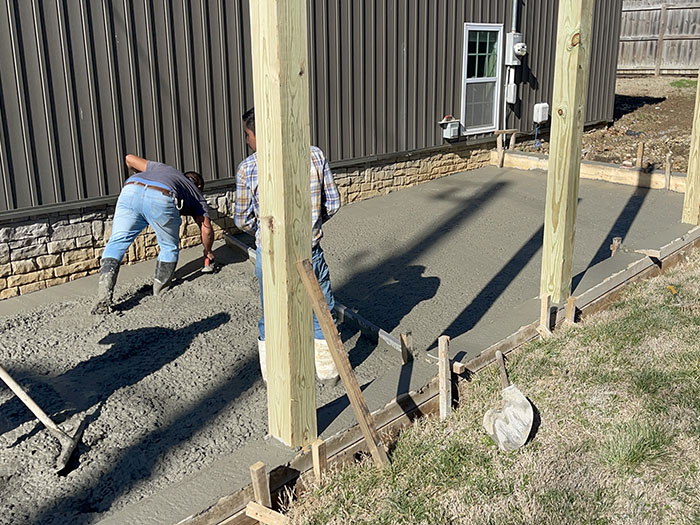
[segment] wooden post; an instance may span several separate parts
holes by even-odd
[[[567,299],[567,304],[565,314],[565,319],[567,323],[571,324],[575,324],[576,309],[575,302],[577,297],[571,296]]]
[[[610,246],[611,253],[611,257],[613,257],[621,245],[622,241],[622,237],[614,237]]]
[[[311,444],[312,450],[312,457],[314,473],[316,481],[321,481],[323,475],[327,470],[328,466],[326,445],[325,441],[321,439],[317,439]]]
[[[665,190],[669,190],[671,185],[672,163],[672,154],[670,151],[666,154],[665,165]]]
[[[584,124],[590,61],[592,49],[591,30],[594,0],[561,0],[559,4],[556,62],[553,88],[551,137],[545,214],[540,297],[551,295],[554,302],[559,303],[569,297],[571,285],[574,238],[581,158],[583,124]]]
[[[505,154],[504,145],[504,141],[503,134],[498,133],[497,138],[497,147],[498,163],[498,167],[503,167]]]
[[[655,74],[656,76],[660,75],[660,69],[662,61],[662,57],[664,48],[664,41],[668,20],[668,16],[667,5],[665,4],[661,6],[659,24],[659,32],[657,41],[657,45],[655,65]]]
[[[541,305],[539,326],[537,327],[537,331],[541,337],[546,339],[552,335],[551,326],[551,296],[548,295],[541,298]]]
[[[446,419],[450,414],[452,410],[452,394],[451,371],[450,363],[448,354],[450,337],[448,336],[440,336],[438,340],[439,358],[439,371],[438,375],[439,389],[439,400],[440,420]]]
[[[247,505],[245,511],[246,516],[254,519],[266,525],[288,525],[291,523],[290,519],[283,515],[259,504],[251,501]]]
[[[400,335],[402,362],[404,365],[413,359],[413,343],[412,332],[401,333]]]
[[[265,465],[260,461],[250,466],[250,471],[254,493],[254,495],[256,502],[266,507],[272,507],[268,478]]]
[[[694,225],[699,225],[700,205],[700,73],[699,71],[692,132],[691,136],[690,149],[686,186],[682,218],[682,222]]]
[[[638,144],[637,156],[636,161],[636,166],[638,169],[642,169],[643,165],[643,158],[644,154],[645,144],[642,140]]]
[[[340,376],[346,389],[349,400],[369,449],[375,461],[380,468],[389,464],[389,460],[376,428],[373,417],[369,410],[351,366],[326,301],[314,273],[313,268],[309,259],[297,261],[297,269],[302,279],[303,285],[310,298],[315,313]]]
[[[267,349],[267,381],[269,433],[291,447],[308,445],[317,436],[314,359],[311,306],[295,267],[295,262],[311,255],[310,141],[307,48],[307,22],[306,3],[293,0],[257,0],[251,3],[252,47],[260,210],[265,325]]]

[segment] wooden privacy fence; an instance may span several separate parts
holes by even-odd
[[[639,5],[647,2],[626,2],[623,7],[617,72],[624,74],[696,74],[700,64],[700,5],[697,1],[683,5],[660,4],[655,0],[653,5]]]

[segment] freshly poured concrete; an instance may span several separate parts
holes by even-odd
[[[292,457],[295,452],[263,438],[266,431],[264,388],[256,375],[255,320],[259,312],[251,265],[223,246],[216,251],[227,264],[219,274],[203,276],[196,271],[200,249],[183,254],[182,281],[162,303],[142,292],[153,270],[153,262],[124,269],[120,277],[121,299],[128,307],[118,317],[97,323],[87,314],[95,277],[0,303],[3,342],[35,337],[25,329],[28,323],[61,323],[61,315],[84,316],[87,333],[72,335],[68,347],[29,348],[29,358],[13,351],[0,350],[1,358],[33,383],[45,382],[61,395],[51,401],[58,411],[72,394],[59,388],[69,375],[72,389],[81,390],[81,379],[99,390],[94,379],[120,367],[105,360],[100,368],[79,365],[95,361],[89,350],[72,365],[50,359],[86,339],[94,347],[109,329],[133,357],[154,348],[132,346],[128,334],[136,322],[149,327],[168,326],[158,337],[176,341],[183,347],[157,368],[157,363],[139,380],[80,408],[78,417],[98,410],[86,432],[88,447],[79,449],[79,462],[67,478],[57,478],[48,471],[32,474],[32,491],[13,496],[20,475],[28,475],[22,461],[41,469],[41,463],[27,450],[51,447],[46,431],[35,428],[17,407],[4,414],[10,395],[0,388],[0,421],[7,416],[13,429],[0,436],[2,444],[20,443],[0,453],[0,489],[4,505],[37,505],[45,522],[90,523],[106,517],[109,523],[172,523],[200,511],[249,482],[248,466],[259,459],[271,467]],[[402,368],[396,351],[367,342],[349,325],[342,327],[343,338],[371,410],[381,408],[395,396],[426,384],[437,370],[422,357],[442,333],[452,336],[451,353],[466,359],[537,318],[542,227],[546,179],[544,173],[488,168],[453,176],[342,208],[336,217],[324,226],[324,246],[338,300],[394,335],[411,330],[420,358]],[[620,235],[628,248],[658,248],[691,228],[678,224],[683,195],[583,180],[581,184],[574,267],[575,273],[583,276],[577,295],[630,265],[650,265],[647,257],[625,252],[591,269],[591,264],[608,258],[611,238]],[[342,389],[319,389],[319,428],[325,438],[355,423]],[[123,435],[124,444],[109,440],[125,416],[141,422],[135,447],[128,432]],[[167,426],[199,406],[210,412],[217,417],[203,418],[192,412],[197,427],[191,432]],[[145,416],[143,394],[149,392],[159,411],[173,410],[172,402],[181,407],[165,420]],[[225,390],[210,387],[213,380],[246,393],[222,404],[211,395],[227,396]],[[182,343],[179,333],[201,317],[209,325]],[[38,517],[28,509],[2,518],[22,522],[21,516]],[[217,379],[212,368],[232,366],[232,371]],[[191,319],[181,318],[179,306],[198,313]],[[160,383],[177,379],[181,394]],[[153,441],[166,438],[172,446],[153,446]],[[81,322],[62,322],[78,330]],[[231,448],[230,441],[248,439]],[[150,467],[142,473],[139,461]],[[42,462],[51,454],[40,452]]]

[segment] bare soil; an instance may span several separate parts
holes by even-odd
[[[614,122],[606,126],[586,131],[583,136],[582,159],[631,166],[635,166],[639,142],[645,143],[642,165],[647,169],[665,169],[666,156],[669,151],[672,156],[672,172],[687,172],[696,90],[692,80],[686,79],[679,83],[677,77],[638,77],[634,78],[618,78],[616,84]],[[526,151],[536,151],[547,154],[549,150],[549,144],[546,140],[538,148],[532,139],[519,145],[515,149]],[[675,87],[671,83],[680,84],[686,87]]]

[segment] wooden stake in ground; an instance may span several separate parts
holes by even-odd
[[[622,242],[622,238],[620,237],[614,237],[610,246],[611,253],[611,257],[613,257],[618,249],[620,248]]]
[[[295,262],[309,256],[311,248],[311,201],[309,181],[310,158],[309,93],[307,54],[307,15],[305,3],[294,0],[255,0],[251,5],[252,46],[258,170],[266,348],[269,433],[290,446],[305,446],[317,437],[314,358],[311,308],[295,267]]]
[[[440,420],[444,420],[451,414],[452,408],[452,397],[451,368],[448,353],[450,336],[440,336],[438,340],[439,368],[438,378],[439,386],[439,398]]]
[[[266,525],[288,525],[291,523],[290,519],[283,515],[259,504],[251,501],[247,504],[245,512],[247,516],[256,520]]]
[[[672,163],[672,154],[670,151],[666,154],[665,165],[665,190],[669,190],[671,185]]]
[[[700,224],[700,116],[700,73],[699,71],[692,132],[691,137],[689,158],[684,203],[683,207],[682,222],[694,225]]]
[[[323,475],[327,470],[328,466],[326,445],[325,441],[321,439],[317,439],[311,444],[312,450],[312,457],[314,474],[317,481],[321,481]]]
[[[636,166],[638,169],[642,169],[643,165],[643,159],[645,147],[645,143],[641,140],[638,144],[638,148],[636,162]]]
[[[557,29],[556,59],[552,105],[552,119],[545,214],[540,297],[551,295],[554,303],[560,303],[569,296],[571,287],[574,237],[580,172],[583,127],[585,115],[590,59],[592,48],[591,30],[594,0],[560,0]]]
[[[575,324],[576,310],[575,302],[577,297],[570,296],[567,301],[565,313],[565,319],[567,323],[571,324]]]
[[[389,461],[385,450],[375,426],[373,418],[368,408],[351,366],[324,296],[316,278],[310,261],[307,259],[298,261],[297,268],[302,281],[308,295],[334,361],[347,392],[348,397],[368,447],[377,465],[381,467],[388,465]]]
[[[269,481],[264,463],[260,462],[257,462],[250,467],[251,478],[256,502],[266,507],[272,507],[271,496],[269,486]]]
[[[541,299],[540,321],[537,330],[541,337],[546,339],[552,335],[551,326],[551,296],[546,296]]]
[[[410,332],[400,334],[401,350],[402,359],[402,363],[405,364],[412,360],[413,360],[413,340],[411,332]]]

